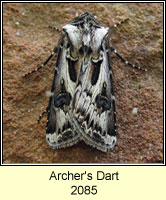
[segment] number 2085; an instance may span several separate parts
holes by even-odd
[[[97,186],[95,185],[91,186],[85,185],[87,186],[81,186],[83,185],[77,186],[74,185],[72,186],[71,187],[72,190],[71,195],[84,195],[82,194],[88,195],[93,194],[91,195],[96,195],[97,193]]]

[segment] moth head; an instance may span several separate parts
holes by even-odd
[[[63,30],[74,47],[78,49],[82,46],[92,47],[91,48],[95,50],[94,51],[100,48],[104,39],[108,33],[109,29],[108,27],[98,26],[92,25],[94,24],[84,22],[82,25],[77,25],[68,24],[63,27]]]

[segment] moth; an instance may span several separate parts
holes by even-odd
[[[51,95],[49,100],[49,104],[46,110],[48,112],[46,128],[46,140],[53,149],[71,146],[82,140],[87,144],[101,151],[106,152],[114,148],[117,140],[116,131],[116,110],[111,66],[110,61],[110,54],[112,50],[121,60],[132,67],[137,67],[129,63],[119,55],[113,47],[110,47],[109,40],[109,34],[113,27],[104,27],[92,16],[87,12],[77,17],[70,23],[64,26],[62,30],[63,32],[58,46],[43,65],[30,72],[31,73],[38,70],[48,62],[56,52],[58,53],[57,58],[56,68],[54,73],[54,77],[51,90]],[[125,21],[125,20],[115,25],[114,28]]]

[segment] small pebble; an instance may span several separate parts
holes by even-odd
[[[138,108],[133,108],[132,113],[134,115],[136,115],[138,111]]]

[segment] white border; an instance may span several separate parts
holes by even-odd
[[[128,164],[108,163],[64,163],[39,163],[35,164],[25,163],[27,164],[22,163],[2,164],[3,162],[2,157],[3,159],[3,153],[2,155],[3,150],[2,148],[3,142],[3,138],[1,133],[1,164],[1,165],[6,166],[63,166],[61,165],[66,166],[161,166],[165,165],[165,1],[141,1],[144,3],[164,3],[163,9],[164,13],[163,11],[164,17],[163,15],[164,21],[164,28],[163,26],[164,32],[163,36],[164,42],[163,40],[164,54],[163,72],[164,74],[164,96],[163,98],[164,102],[163,107],[164,105],[164,122],[163,126],[164,132],[164,138],[163,136],[164,142],[163,140],[164,143],[163,148],[164,146],[163,152],[164,150],[163,158],[164,164],[162,163],[156,163],[134,164],[136,163],[130,164],[132,163]],[[3,20],[2,22],[3,16],[3,3],[49,3],[73,3],[77,2],[89,3],[133,3],[140,3],[140,1],[115,1],[90,1],[43,1],[1,1],[1,58],[3,58],[3,50],[2,46],[3,42],[3,30]],[[3,132],[3,127],[2,129],[3,121],[3,106],[2,108],[3,102],[2,96],[3,94],[3,81],[2,83],[3,77],[3,59],[1,59],[1,132],[2,134]]]

